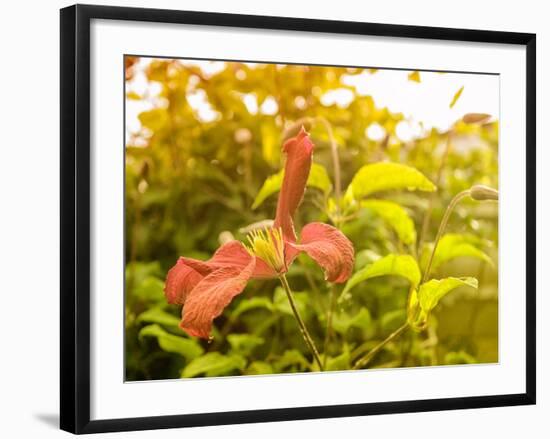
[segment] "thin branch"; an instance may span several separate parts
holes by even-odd
[[[318,351],[306,327],[304,322],[301,317],[296,306],[290,287],[286,278],[284,274],[279,276],[282,285],[287,295],[290,305],[298,324],[303,337],[308,347],[313,355],[315,361],[318,365],[321,371],[324,370]]]
[[[439,242],[446,228],[449,219],[452,212],[459,201],[470,194],[470,190],[464,190],[456,195],[451,201],[448,206],[440,223],[438,231],[434,242],[434,246],[430,255],[430,257],[422,278],[422,283],[426,282],[428,279],[433,261]]]
[[[423,243],[426,238],[430,224],[434,201],[435,201],[436,194],[435,192],[430,195],[427,211],[426,210],[422,225],[420,236],[418,242],[417,248],[419,253],[421,252]],[[439,189],[441,182],[445,165],[452,146],[452,142],[453,130],[451,129],[448,133],[448,137],[446,147],[441,160],[436,176],[435,182],[435,186]]]
[[[404,323],[404,324],[391,334],[384,340],[376,346],[363,357],[358,360],[353,367],[354,370],[362,369],[373,359],[384,346],[399,336],[409,327],[408,323]]]

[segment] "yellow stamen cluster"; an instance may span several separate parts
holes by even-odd
[[[266,228],[251,231],[247,237],[249,244],[247,247],[249,253],[258,257],[277,272],[279,273],[283,272],[285,268],[284,242],[281,228]]]

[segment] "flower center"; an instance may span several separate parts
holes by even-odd
[[[248,250],[251,255],[257,256],[277,272],[280,273],[285,270],[284,242],[281,228],[266,228],[262,229],[254,230],[248,234],[247,238],[249,243]]]

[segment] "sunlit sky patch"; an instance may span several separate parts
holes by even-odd
[[[392,112],[404,113],[405,119],[396,126],[396,135],[403,141],[408,141],[421,136],[433,127],[445,131],[466,113],[487,113],[498,119],[499,111],[499,77],[494,75],[426,72],[420,72],[420,83],[407,79],[411,71],[379,69],[374,75],[367,70],[358,75],[343,75],[342,80],[343,86],[353,86],[359,95],[371,95],[378,108],[386,107]],[[148,81],[144,72],[151,59],[143,57],[136,66],[134,78],[127,84],[127,90],[148,98],[141,100],[127,100],[126,111],[126,129],[127,135],[138,132],[141,128],[138,116],[141,112],[164,103],[158,99],[160,84]],[[188,101],[200,121],[209,122],[216,120],[219,116],[206,99],[206,94],[201,90],[189,90]],[[278,110],[276,99],[269,96],[259,105],[254,94],[242,94],[243,102],[251,114],[260,113],[270,115],[276,114]],[[353,94],[348,88],[332,89],[321,97],[321,104],[347,107],[353,99]],[[180,60],[184,64],[200,67],[206,78],[224,70],[225,62]],[[383,126],[373,124],[367,128],[365,135],[372,140],[377,141],[383,139],[385,134]],[[455,94],[462,86],[464,90],[453,109],[449,106]],[[296,97],[298,103],[305,97]],[[247,63],[251,67],[255,67],[254,63]]]

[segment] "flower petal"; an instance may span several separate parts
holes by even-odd
[[[219,247],[207,264],[212,268],[215,269],[226,267],[245,267],[250,261],[251,256],[241,242],[236,240],[232,240]]]
[[[182,312],[182,320],[179,326],[190,335],[205,338],[209,338],[213,320],[222,313],[224,309],[231,301],[234,297],[242,292],[253,273],[256,263],[256,258],[249,255],[249,259],[248,264],[244,267],[228,266],[217,269],[200,281],[187,297]]]
[[[237,267],[244,268],[250,262],[250,255],[249,253],[240,241],[232,240],[221,246],[214,254],[212,258],[207,261],[202,261],[185,257],[181,257],[180,260],[182,260],[189,266],[202,275],[206,276],[215,270],[226,267]],[[261,273],[263,267],[261,265],[255,269]]]
[[[297,136],[286,141],[283,146],[283,152],[287,153],[283,182],[279,196],[274,227],[281,227],[285,239],[294,242],[296,241],[296,236],[293,224],[293,216],[303,197],[311,167],[314,145],[303,127]]]
[[[218,249],[213,256],[207,263],[207,264],[211,271],[221,268],[228,267],[235,267],[243,269],[249,264],[251,255],[240,241],[234,240],[225,244]],[[274,277],[278,274],[262,260],[260,258],[256,258],[256,264],[251,277],[258,278],[270,278]]]
[[[350,276],[352,272],[354,263],[354,249],[352,244],[348,238],[340,231],[334,227],[323,223],[308,223],[302,230],[300,244],[289,243],[288,245],[296,250],[305,252],[321,266],[325,271],[326,279],[331,282],[342,283],[346,281]],[[296,256],[291,254],[290,257]]]
[[[191,290],[203,279],[203,275],[196,271],[193,267],[188,264],[189,261],[198,262],[202,261],[192,260],[188,258],[179,258],[176,264],[168,271],[165,284],[164,291],[168,303],[173,304],[183,304]]]
[[[177,262],[169,271],[166,278],[164,291],[168,303],[183,305],[189,293],[203,278],[220,269],[225,268],[233,268],[240,271],[244,269],[250,262],[251,256],[241,242],[235,240],[225,244],[218,249],[210,260],[205,261],[184,257],[180,257]],[[255,257],[255,266],[251,276],[254,278],[271,278],[277,276],[276,272],[260,259]]]
[[[209,265],[209,261],[204,261],[191,258],[184,257],[180,257],[178,262],[182,261],[186,265],[191,268],[198,273],[203,277],[209,274],[213,271],[213,268]]]

